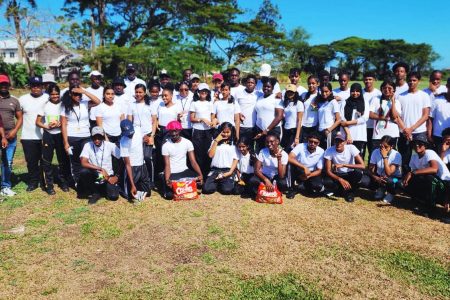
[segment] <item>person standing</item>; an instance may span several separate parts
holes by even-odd
[[[233,97],[236,98],[236,94],[241,91],[245,88],[244,86],[240,84],[240,70],[237,68],[233,68],[229,70],[229,74],[228,79],[230,86],[230,92]]]
[[[257,83],[256,86],[255,90],[258,92],[263,93],[263,88],[264,82],[268,80],[271,76],[271,66],[268,64],[262,64],[259,72],[260,78]],[[273,93],[277,98],[281,98],[281,89],[279,83],[275,79],[275,82],[273,88]]]
[[[381,97],[381,91],[375,88],[374,84],[376,80],[376,73],[369,71],[363,74],[363,80],[364,84],[363,95],[364,99],[369,105],[368,109],[371,110],[375,102],[379,102],[379,97]],[[369,158],[374,148],[372,140],[373,133],[374,129],[374,125],[375,121],[372,119],[370,117],[366,124],[367,130],[367,147]]]
[[[17,194],[11,189],[12,185],[11,181],[12,165],[17,143],[17,131],[21,128],[23,120],[23,114],[20,105],[19,100],[13,96],[11,96],[9,92],[10,86],[10,81],[8,75],[0,75],[0,114],[3,124],[8,145],[4,148],[2,148],[1,181],[1,188],[0,195],[5,196],[13,196]]]
[[[190,119],[190,114],[189,110],[193,99],[193,93],[189,89],[189,84],[183,81],[179,85],[179,91],[176,97],[176,102],[180,104],[182,108],[182,114],[180,120],[182,127],[181,136],[189,140],[193,139],[192,138],[192,125]]]
[[[29,176],[27,192],[31,192],[38,188],[43,179],[42,168],[42,132],[41,128],[37,127],[35,123],[38,112],[42,111],[48,99],[48,95],[43,93],[43,87],[42,78],[39,76],[29,77],[30,93],[26,94],[19,98],[20,105],[23,113],[23,124],[21,138],[25,159],[27,163],[27,168]]]
[[[348,88],[349,78],[349,74],[345,72],[341,72],[338,76],[339,88],[337,88],[333,90],[333,94],[336,100],[337,100],[341,107],[345,105],[345,100],[349,98],[350,96],[350,89]]]
[[[135,87],[137,84],[141,84],[145,86],[146,88],[146,84],[145,81],[141,79],[136,76],[136,68],[134,64],[130,63],[126,65],[126,76],[124,80],[124,81],[126,85],[125,92],[129,97],[134,98],[135,92]]]
[[[87,88],[86,89],[88,92],[94,95],[102,102],[103,100],[103,96],[104,86],[103,88],[102,83],[103,73],[102,75],[99,71],[93,70],[95,71],[90,72],[89,76],[91,81],[91,85]],[[91,107],[89,112],[90,116],[90,121],[91,127],[97,126],[96,125],[96,121],[97,109],[101,106],[97,106],[95,107]]]
[[[395,97],[405,92],[409,89],[407,82],[407,75],[409,71],[409,67],[406,63],[402,62],[397,62],[392,68],[393,73],[394,71],[396,88],[395,93]]]
[[[423,91],[429,95],[431,100],[433,100],[438,96],[444,94],[442,93],[447,93],[448,87],[444,86],[446,85],[441,85],[442,76],[443,76],[442,72],[438,70],[433,70],[430,75],[429,78],[429,85],[427,89],[426,87]]]

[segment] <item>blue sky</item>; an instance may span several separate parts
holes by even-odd
[[[450,23],[447,19],[450,8],[450,1],[442,0],[427,1],[421,0],[395,0],[359,1],[355,0],[339,1],[324,0],[320,1],[290,0],[272,0],[278,7],[282,15],[280,22],[287,30],[300,26],[304,28],[311,35],[310,44],[327,44],[340,39],[351,36],[357,36],[370,39],[402,39],[411,43],[427,43],[432,45],[434,49],[442,58],[434,63],[435,68],[450,68]],[[38,8],[44,10],[48,10],[57,15],[65,0],[37,0]],[[263,0],[248,1],[238,0],[239,5],[244,9],[256,12]]]

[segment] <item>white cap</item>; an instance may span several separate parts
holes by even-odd
[[[42,75],[42,82],[45,83],[56,83],[54,75],[52,74],[51,74],[46,73]]]
[[[207,85],[209,84],[204,83],[200,83],[198,86],[198,91],[204,90],[207,89],[205,90],[210,90],[209,86]]]
[[[269,77],[271,72],[271,66],[268,64],[262,64],[261,66],[260,73],[259,73],[261,77]]]
[[[94,76],[103,76],[103,74],[96,70],[93,71],[89,73],[89,77]]]

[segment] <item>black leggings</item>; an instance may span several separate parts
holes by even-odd
[[[212,168],[206,179],[205,183],[202,190],[202,193],[207,194],[211,194],[218,191],[222,194],[227,195],[232,194],[234,190],[234,176],[232,175],[228,177],[220,179],[216,179],[219,174],[227,172],[231,169],[227,168],[223,169],[217,168]]]
[[[78,182],[81,168],[80,155],[84,145],[90,141],[90,137],[73,137],[69,136],[68,139],[69,146],[72,147],[72,155],[69,155],[70,162],[73,182]]]
[[[212,139],[212,130],[200,130],[194,129],[192,136],[192,142],[194,147],[195,157],[198,164],[202,172],[203,178],[207,178],[210,168],[211,160],[208,155],[208,151],[211,145]]]
[[[356,191],[358,188],[360,184],[361,180],[363,176],[363,172],[359,170],[354,170],[347,173],[340,173],[335,175],[339,176],[339,177],[344,179],[349,182],[351,186],[351,190],[345,190],[338,181],[336,181],[331,178],[327,176],[324,179],[324,184],[327,189],[333,192],[338,193],[340,192],[343,196],[345,196]]]
[[[100,194],[104,196],[109,200],[116,201],[119,197],[119,186],[116,184],[112,185],[105,180],[103,183],[99,184],[95,183],[98,176],[98,172],[94,170],[85,168],[81,168],[80,173],[80,177],[77,185],[77,189],[78,197],[81,198],[91,195],[95,193]]]
[[[70,164],[69,159],[65,151],[63,143],[62,135],[61,133],[55,134],[51,134],[44,130],[42,144],[42,165],[45,176],[45,182],[47,188],[53,188],[54,182],[53,170],[52,165],[53,155],[55,151],[56,153],[58,164],[58,172],[56,176],[59,183],[63,186],[67,185],[67,183],[70,179]]]

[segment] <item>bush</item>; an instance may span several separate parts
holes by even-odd
[[[2,61],[0,63],[0,73],[8,75],[11,81],[11,85],[16,88],[21,88],[25,87],[28,81],[29,76],[25,64],[19,63],[9,64]],[[37,63],[32,62],[32,66],[36,75],[41,75],[45,73],[45,67]]]

